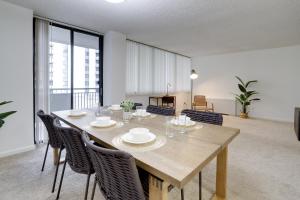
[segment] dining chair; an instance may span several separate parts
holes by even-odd
[[[45,126],[47,130],[48,136],[48,141],[45,153],[42,167],[41,171],[44,171],[44,168],[47,156],[49,145],[53,148],[59,148],[59,153],[58,160],[54,162],[56,162],[56,170],[53,183],[52,189],[52,193],[54,192],[56,183],[57,175],[61,153],[64,148],[63,142],[62,141],[59,135],[55,129],[53,124],[55,117],[51,115],[47,114],[45,114],[43,110],[39,110],[37,113],[37,116],[41,119]]]
[[[70,167],[73,171],[78,173],[87,175],[87,179],[85,191],[85,195],[84,199],[87,200],[89,184],[90,180],[90,176],[95,173],[95,171],[93,167],[85,146],[81,138],[81,133],[79,130],[69,127],[62,127],[60,124],[58,119],[55,119],[53,123],[55,128],[59,134],[61,138],[66,149],[66,157],[64,163],[62,172],[58,191],[56,199],[59,199],[61,189],[66,165],[68,163]]]
[[[214,107],[213,103],[211,103],[211,107],[208,107],[208,103],[205,96],[203,95],[195,95],[194,98],[194,102],[192,104],[193,109],[195,110],[206,111],[206,112],[209,111],[214,112]]]
[[[175,114],[175,109],[173,108],[165,107],[161,107],[152,105],[148,105],[146,111],[147,109],[147,112],[155,114],[163,115],[168,116],[174,116]]]
[[[223,123],[223,118],[222,114],[218,113],[206,112],[198,111],[187,109],[186,109],[181,112],[181,113],[186,115],[191,118],[191,120],[199,122],[207,123],[216,125],[220,125],[220,127]]]
[[[143,104],[141,103],[134,103],[134,105],[132,109],[132,110],[136,110],[136,107],[139,106],[143,106]]]
[[[192,110],[186,109],[181,112],[182,114],[186,114],[186,116],[190,117],[191,120],[199,122],[207,123],[211,124],[218,125],[222,126],[223,122],[223,118],[222,114],[218,113],[206,112]],[[201,200],[202,196],[202,190],[201,192],[202,184],[202,174],[200,171],[199,176],[199,200]],[[182,197],[184,194],[184,192],[182,188]]]
[[[86,145],[87,150],[89,154],[94,167],[96,173],[92,193],[92,200],[93,200],[97,183],[103,196],[108,200],[143,200],[148,199],[142,185],[136,165],[133,156],[125,152],[119,150],[115,150],[107,149],[94,145],[90,140],[87,134],[83,132],[82,139]]]

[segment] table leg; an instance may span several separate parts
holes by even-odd
[[[151,175],[149,175],[149,200],[168,200],[168,188],[169,184],[168,183],[157,178]]]
[[[59,148],[53,148],[53,161],[54,165],[56,165],[60,162],[58,160],[59,152]]]
[[[217,159],[216,178],[216,193],[213,199],[214,200],[225,200],[226,198],[227,177],[227,162],[228,152],[228,148],[227,146],[218,154]]]

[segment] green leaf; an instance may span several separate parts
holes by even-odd
[[[243,93],[242,95],[241,93],[240,98],[243,102],[247,100],[245,99],[247,99]]]
[[[247,98],[248,98],[253,95],[258,94],[256,91],[247,91],[246,94]]]
[[[14,101],[2,101],[4,102],[0,102],[0,106],[1,105],[7,104],[12,102]]]
[[[237,76],[235,76],[240,82],[244,87],[245,85],[241,78]]]
[[[0,120],[2,120],[12,114],[16,113],[18,111],[8,111],[10,112],[0,113]]]
[[[5,122],[4,121],[0,119],[0,129],[2,127]]]
[[[238,84],[238,86],[241,92],[245,93],[246,92],[247,92],[244,86],[240,84]]]
[[[257,83],[259,81],[255,80],[251,80],[253,81],[248,81],[245,86],[246,88],[252,83]]]
[[[234,98],[241,103],[242,105],[243,103],[243,101],[238,97]]]
[[[256,98],[255,98],[248,101],[258,101],[262,99]]]

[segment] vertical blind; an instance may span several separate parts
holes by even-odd
[[[131,41],[127,41],[127,54],[126,77],[126,93],[129,95],[137,94],[135,95],[146,94],[159,94],[167,92],[167,86],[169,92],[183,92],[190,91],[190,82],[191,60],[190,58],[145,45],[141,44]]]

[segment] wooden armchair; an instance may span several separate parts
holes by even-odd
[[[193,101],[192,106],[193,110],[196,110],[208,112],[214,112],[214,107],[213,103],[211,103],[211,107],[208,107],[208,103],[205,96],[201,95],[195,95],[194,98],[194,103]]]

